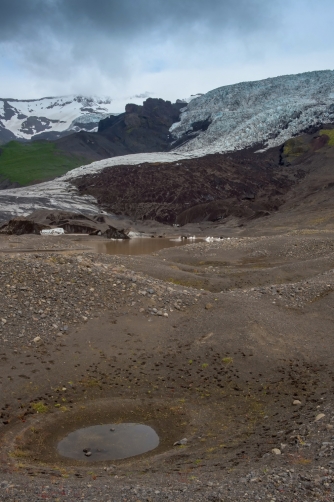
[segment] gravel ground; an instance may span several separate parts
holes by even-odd
[[[39,239],[22,237],[11,243],[22,249],[35,248],[31,253],[0,253],[0,379],[1,393],[0,428],[0,501],[74,500],[99,501],[223,501],[258,500],[298,502],[307,500],[334,501],[334,414],[332,353],[334,348],[332,305],[334,282],[332,234],[307,235],[296,233],[279,237],[233,238],[159,251],[153,256],[136,257],[99,255],[60,240],[43,241],[46,251],[42,252]],[[52,461],[43,456],[52,448],[42,435],[31,444],[26,438],[38,427],[56,429],[60,419],[67,425],[85,404],[82,420],[89,420],[89,406],[97,408],[100,400],[147,403],[149,414],[163,404],[175,414],[170,424],[173,436],[187,438],[186,445],[173,446],[173,442],[156,453],[133,460],[84,466],[79,463],[62,463],[55,453]],[[203,277],[214,282],[229,277],[229,285],[218,292],[189,285],[190,275],[193,281]],[[49,413],[36,413],[35,404],[43,402]],[[1,242],[2,249],[8,249],[8,240]]]

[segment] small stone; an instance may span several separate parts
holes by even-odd
[[[188,441],[187,438],[184,438],[180,440],[176,442],[175,442],[173,446],[182,445],[186,445]]]
[[[163,316],[167,318],[168,318],[168,313],[164,312],[166,313],[163,313]]]
[[[84,322],[87,322],[88,318],[89,317],[83,316],[82,318]]]
[[[273,454],[277,455],[281,455],[281,450],[277,448],[274,448],[271,450]]]
[[[326,427],[327,430],[332,430],[334,427],[333,425],[329,424],[327,424]]]
[[[110,428],[111,433],[112,432],[115,431],[115,428],[111,427],[113,428]]]
[[[163,312],[161,311],[157,311],[157,315],[159,316],[163,316]]]
[[[36,337],[32,340],[36,343],[39,343],[37,342],[41,341],[41,337],[39,336]]]
[[[147,289],[147,293],[148,293],[152,295],[153,295],[155,291],[153,290],[155,289]]]
[[[208,310],[212,309],[213,307],[213,305],[209,303],[205,305],[205,309]]]
[[[89,457],[93,454],[89,451],[87,451],[86,453],[85,451],[85,456],[88,457]]]
[[[301,405],[301,401],[299,400],[294,400],[293,403],[293,405]]]
[[[317,415],[315,419],[315,421],[318,421],[324,418],[325,416],[325,414],[321,413]]]

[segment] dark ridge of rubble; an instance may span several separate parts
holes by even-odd
[[[304,213],[305,219],[311,211],[333,210],[333,202],[331,194],[333,187],[332,165],[334,158],[334,151],[331,138],[332,130],[322,129],[318,127],[317,131],[290,139],[282,145],[265,151],[259,149],[259,145],[253,148],[221,154],[215,154],[168,163],[160,162],[107,167],[100,171],[71,180],[81,194],[95,196],[100,207],[109,212],[143,221],[154,220],[168,225],[177,224],[216,222],[223,225],[246,226],[256,219],[269,220],[274,214],[277,219],[286,214],[286,219],[291,214]]]
[[[99,235],[107,238],[122,239],[128,239],[127,231],[120,228],[116,228],[111,224],[111,219],[106,215],[94,215],[90,216],[79,213],[75,213],[53,210],[38,210],[26,217],[17,217],[12,219],[7,223],[0,225],[0,234],[14,235],[33,234],[40,234],[42,230],[49,230],[55,228],[62,228],[67,234],[75,233],[91,235]],[[112,221],[114,223],[114,218]]]

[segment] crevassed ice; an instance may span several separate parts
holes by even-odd
[[[201,156],[210,153],[231,151],[248,147],[258,143],[264,143],[266,147],[277,146],[309,126],[322,123],[334,122],[334,71],[326,70],[278,77],[254,82],[243,82],[238,84],[221,87],[191,101],[181,116],[180,122],[173,124],[170,130],[176,138],[181,138],[187,131],[191,130],[194,122],[210,119],[212,122],[206,131],[201,131],[196,138],[177,148],[177,152],[197,151]]]

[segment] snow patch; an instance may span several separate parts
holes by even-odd
[[[40,234],[43,235],[60,235],[65,233],[64,229],[62,228],[54,228],[52,229],[47,229],[41,230]]]

